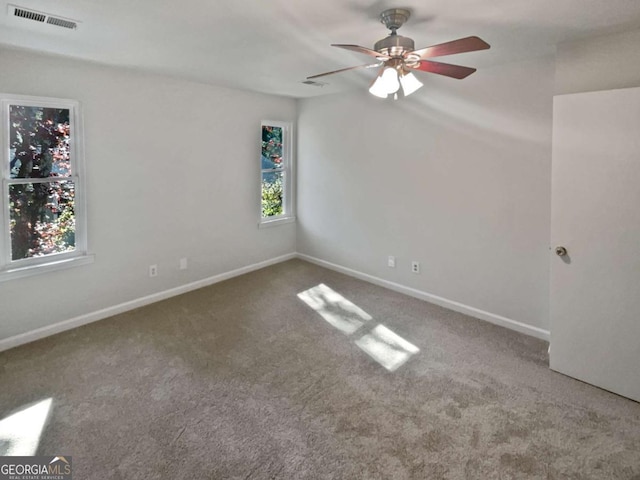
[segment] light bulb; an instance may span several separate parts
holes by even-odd
[[[405,97],[413,93],[423,86],[423,83],[419,81],[416,77],[412,72],[408,72],[400,77],[400,82],[402,86]]]
[[[396,69],[392,67],[388,67],[384,69],[384,70],[380,78],[384,86],[384,88],[387,94],[392,94],[398,91],[400,87],[400,84],[398,78],[398,73]]]
[[[381,98],[387,98],[387,91],[382,80],[382,76],[380,74],[376,79],[369,89],[369,91],[371,94]]]

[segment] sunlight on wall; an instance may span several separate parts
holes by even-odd
[[[361,327],[366,322],[373,318],[363,310],[324,284],[320,284],[312,288],[298,294],[298,297],[319,314],[330,324],[347,335],[351,334]]]
[[[409,360],[412,356],[419,352],[419,348],[404,339],[383,325],[379,324],[369,333],[356,340],[355,344],[368,354],[375,360],[389,371],[394,371]]]
[[[50,411],[53,399],[49,398],[31,405],[11,415],[0,421],[0,456],[31,456],[36,454],[40,439]]]
[[[389,371],[394,371],[408,361],[411,357],[419,352],[419,348],[398,335],[382,324],[365,324],[373,318],[363,310],[324,284],[320,284],[312,288],[298,294],[298,297],[330,324],[348,336],[362,329],[362,335],[353,342],[373,359]],[[368,325],[375,326],[368,329]]]

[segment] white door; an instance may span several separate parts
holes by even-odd
[[[554,102],[551,244],[551,322],[550,367],[557,371],[627,397],[640,401],[640,88],[625,89],[556,96]],[[561,257],[555,253],[555,246],[565,247],[567,254]]]

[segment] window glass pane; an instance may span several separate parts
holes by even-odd
[[[261,159],[262,169],[266,169],[283,168],[283,129],[279,127],[264,125],[262,127],[262,152]]]
[[[71,176],[70,155],[70,110],[66,108],[49,108],[14,105],[10,105],[9,110],[10,119],[9,126],[9,158],[10,178],[33,178],[66,177]]]
[[[11,259],[15,260],[71,251],[75,250],[75,184],[69,180],[59,182],[51,182],[16,184],[9,184],[10,218],[11,248]]]
[[[262,216],[263,218],[275,216],[283,214],[283,190],[284,172],[270,172],[262,174],[262,198],[261,202],[262,208]]]

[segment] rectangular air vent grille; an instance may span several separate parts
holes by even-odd
[[[49,16],[46,23],[50,24],[70,29],[74,29],[78,26],[75,22],[55,17]]]
[[[31,10],[14,5],[9,5],[9,15],[23,19],[29,20],[54,26],[73,30],[77,28],[78,22],[49,14],[48,13]]]
[[[14,15],[23,18],[40,22],[44,22],[47,16],[36,12],[26,10],[16,7],[14,11]]]

